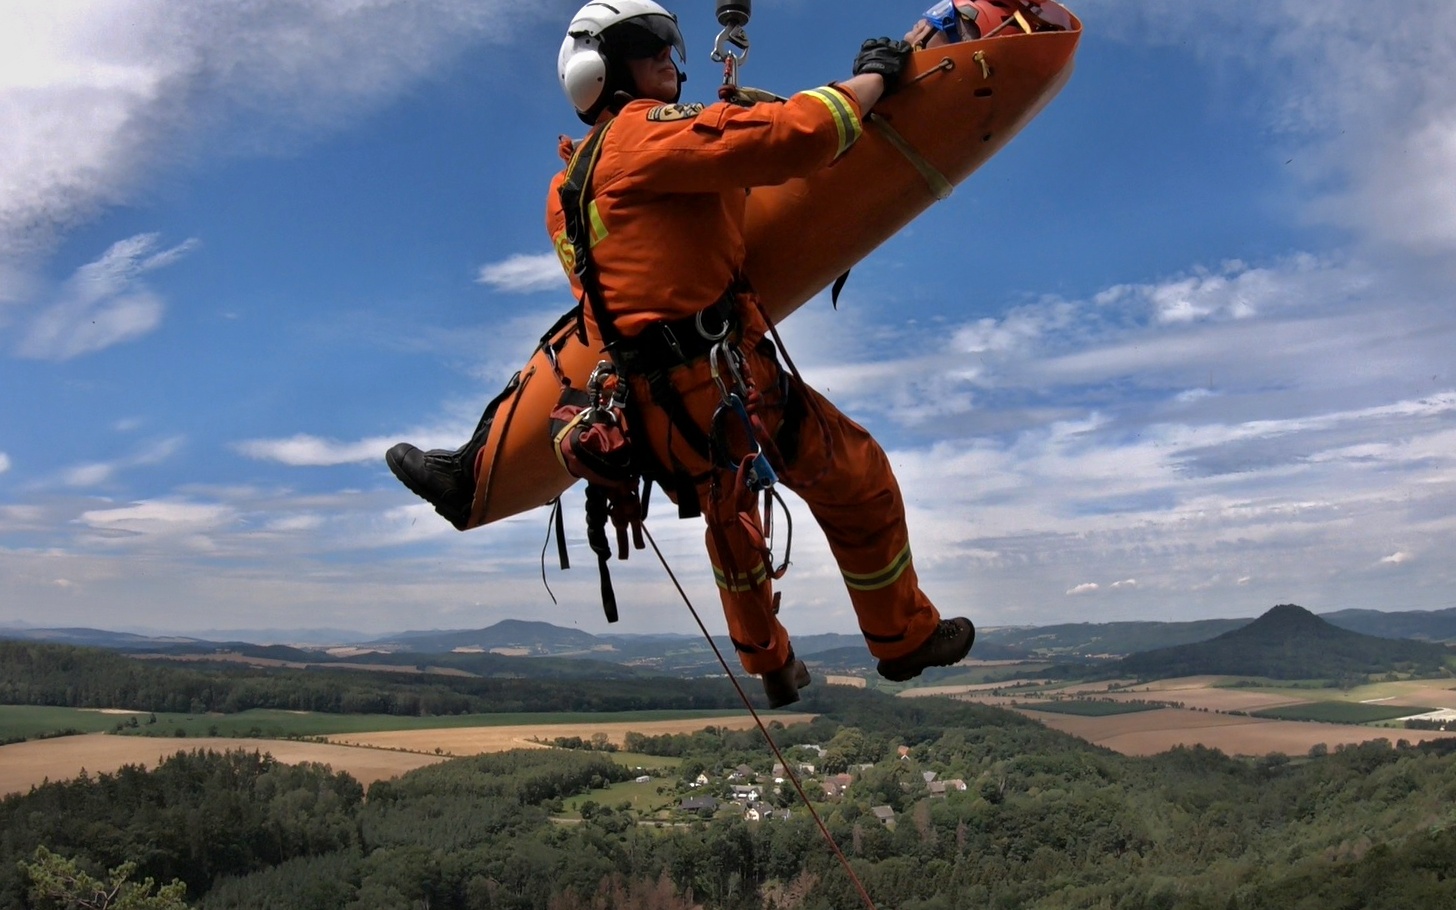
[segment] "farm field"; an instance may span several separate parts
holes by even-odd
[[[69,780],[81,772],[110,773],[129,763],[154,767],[159,759],[184,750],[206,749],[217,750],[241,749],[266,752],[285,763],[318,762],[349,773],[366,785],[450,758],[520,748],[546,748],[530,740],[577,736],[586,739],[600,730],[618,745],[628,731],[653,735],[696,732],[710,725],[742,730],[753,726],[752,717],[741,714],[705,717],[699,713],[690,718],[593,722],[587,714],[570,723],[402,730],[343,734],[349,742],[310,742],[253,738],[209,737],[164,738],[92,734],[46,739],[0,746],[0,795],[24,791],[47,780]],[[656,769],[676,766],[678,759],[615,752],[612,758],[629,766]],[[814,714],[776,714],[769,717],[787,725],[813,720]],[[539,715],[558,718],[571,715]],[[670,712],[630,712],[645,714]]]
[[[594,733],[606,733],[610,742],[621,746],[626,733],[635,732],[647,735],[694,732],[709,726],[738,730],[754,728],[752,716],[740,713],[732,716],[654,721],[587,721],[546,723],[505,727],[481,727],[461,729],[401,730],[342,734],[328,737],[333,743],[418,752],[432,752],[439,748],[444,754],[457,757],[522,748],[544,748],[540,741],[549,742],[559,737],[578,737],[589,739]],[[810,714],[776,714],[769,718],[785,725],[810,722],[815,716]]]
[[[148,712],[114,712],[56,707],[34,706],[5,706],[0,706],[0,742],[7,742],[70,730],[85,733],[110,731],[133,716],[140,722],[147,719]]]
[[[1338,701],[1319,701],[1267,709],[1253,714],[1257,717],[1330,723],[1344,723],[1367,724],[1395,720],[1415,714],[1427,714],[1432,709],[1397,705],[1389,701],[1370,703]]]
[[[1029,700],[1023,704],[1022,709],[1044,713],[1063,714],[1092,717],[1103,717],[1144,711],[1159,710],[1158,706],[1138,703],[1083,699],[1067,699],[1065,700]]]
[[[1046,726],[1127,755],[1153,755],[1181,745],[1203,745],[1233,755],[1261,755],[1277,752],[1293,756],[1305,755],[1314,745],[1323,744],[1331,749],[1342,744],[1356,744],[1380,738],[1416,742],[1455,737],[1456,733],[1447,733],[1362,726],[1274,720],[1183,709],[1166,708],[1107,717],[1085,717],[1026,710],[1021,712]]]
[[[1049,680],[1041,679],[1023,680],[966,684],[946,684],[909,688],[898,693],[898,697],[953,696],[964,695],[981,692],[991,692],[997,690],[1008,690],[1012,685],[1035,686],[1044,685]]]
[[[95,733],[0,746],[0,795],[23,792],[48,780],[71,780],[83,770],[91,774],[110,773],[132,763],[153,768],[160,760],[178,752],[199,749],[221,751],[241,749],[266,752],[285,763],[319,762],[349,773],[366,786],[376,780],[385,779],[444,760],[441,756],[348,747],[331,744],[273,740],[208,737],[182,740],[110,735]]]
[[[1456,708],[1456,681],[1420,680],[1375,683],[1346,690],[1315,686],[1281,685],[1274,681],[1259,685],[1229,686],[1237,677],[1213,676],[1197,676],[1162,680],[1109,691],[1106,683],[1085,683],[1048,687],[1042,691],[1050,695],[1084,694],[1093,698],[1123,701],[1160,701],[1180,703],[1185,708],[1221,712],[1255,712],[1315,702],[1381,704],[1411,707],[1412,713],[1431,708]],[[928,688],[915,693],[954,695],[988,705],[1009,706],[1030,700],[1038,690],[991,685],[959,688],[954,691],[932,692]],[[1402,716],[1397,712],[1388,716]]]
[[[119,724],[136,717],[138,726],[122,731],[129,735],[172,737],[240,737],[285,739],[361,732],[499,726],[545,723],[589,723],[607,718],[628,722],[699,720],[706,726],[719,717],[742,717],[741,709],[690,711],[636,711],[607,714],[583,712],[543,713],[503,713],[433,716],[426,717],[373,714],[334,714],[278,710],[256,709],[230,714],[180,714],[21,706],[0,706],[0,742],[68,729],[84,732],[111,731]]]

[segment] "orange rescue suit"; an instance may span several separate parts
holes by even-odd
[[[593,196],[589,216],[590,249],[605,304],[619,333],[630,339],[651,323],[683,319],[712,306],[737,280],[746,254],[743,234],[746,193],[754,186],[776,185],[830,165],[862,135],[860,101],[849,90],[830,86],[798,93],[784,103],[687,105],[638,100],[623,107],[604,139],[592,181]],[[751,291],[735,296],[740,349],[760,398],[757,417],[780,450],[779,480],[804,500],[827,537],[870,651],[877,659],[892,659],[914,652],[935,631],[940,614],[919,588],[911,557],[902,497],[885,453],[871,435],[807,385],[789,380],[780,368],[764,317]],[[739,517],[745,504],[733,494],[732,474],[716,469],[685,441],[642,377],[633,376],[630,389],[640,415],[633,431],[638,443],[650,445],[660,464],[702,478],[697,491],[708,526],[707,545],[730,634],[746,672],[760,674],[782,668],[791,656],[789,637],[776,615],[770,570]],[[722,399],[705,356],[667,374],[688,415],[705,434]],[[547,229],[581,300],[559,192],[565,171],[553,180],[547,202]],[[592,343],[602,344],[590,305],[581,308]]]

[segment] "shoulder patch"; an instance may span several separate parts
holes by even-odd
[[[700,103],[691,103],[687,104],[676,104],[662,105],[655,107],[648,112],[647,120],[657,122],[669,122],[696,118],[704,109],[704,105]]]

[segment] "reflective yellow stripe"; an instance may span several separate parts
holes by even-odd
[[[854,590],[871,591],[882,589],[896,582],[910,565],[912,561],[909,544],[884,568],[875,572],[862,574],[842,571],[846,586]]]
[[[595,246],[608,235],[608,231],[601,217],[596,201],[592,200],[588,205],[589,231],[589,242],[591,246]]]
[[[863,129],[862,125],[852,106],[841,93],[830,87],[807,90],[805,94],[818,100],[828,108],[835,122],[839,142],[836,157],[848,150],[861,136]]]
[[[715,566],[714,571],[715,582],[719,588],[732,593],[745,593],[762,584],[768,579],[767,569],[760,563],[751,573],[732,573],[731,578],[720,569]]]

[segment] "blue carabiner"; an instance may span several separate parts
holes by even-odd
[[[758,493],[775,485],[778,480],[777,475],[761,447],[754,432],[753,426],[743,399],[735,392],[728,395],[728,403],[743,423],[750,446],[749,456],[753,457],[745,479],[746,485],[751,492]]]

